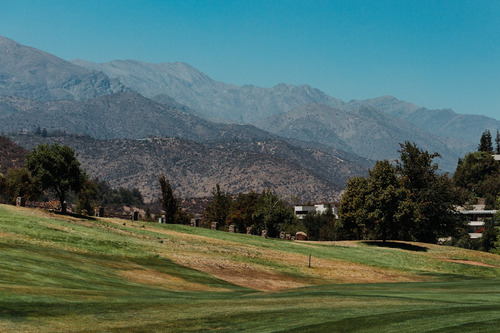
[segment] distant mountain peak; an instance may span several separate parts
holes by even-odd
[[[125,87],[116,80],[108,78],[104,73],[87,70],[41,50],[20,44],[3,36],[0,40],[0,85],[0,95],[14,95],[39,100],[80,100],[89,99],[119,91],[127,91]]]

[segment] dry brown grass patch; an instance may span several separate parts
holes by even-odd
[[[216,288],[201,284],[187,281],[181,278],[177,277],[150,269],[141,268],[139,269],[125,270],[120,272],[121,276],[135,283],[144,284],[163,288],[171,290],[184,291],[227,291],[227,289],[220,288]]]

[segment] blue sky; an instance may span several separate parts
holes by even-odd
[[[78,58],[96,62],[104,62],[119,59],[134,59],[154,63],[179,61],[188,63],[216,80],[240,85],[247,84],[269,87],[279,83],[308,84],[344,101],[390,95],[426,108],[450,108],[459,113],[482,114],[500,119],[500,0],[448,1],[414,0],[286,1],[275,0],[259,1],[146,1],[110,0],[92,1],[47,1],[0,0],[0,34],[24,44],[38,48],[68,60]]]

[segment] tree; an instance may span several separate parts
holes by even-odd
[[[384,241],[391,239],[411,240],[414,227],[418,217],[416,204],[411,200],[410,191],[404,187],[402,179],[397,175],[396,170],[388,161],[377,161],[373,169],[369,171],[369,178],[357,177],[349,180],[339,208],[339,216],[341,223],[340,230],[344,237],[351,238],[355,235],[357,239],[380,239]]]
[[[381,238],[384,242],[388,239],[400,239],[409,240],[415,219],[414,209],[411,202],[409,190],[405,188],[403,183],[396,173],[396,169],[386,160],[376,162],[374,169],[369,172],[368,194],[366,197],[366,209],[368,212],[368,220],[371,224],[377,238]]]
[[[46,144],[40,145],[33,149],[31,153],[27,154],[26,163],[28,169],[39,184],[43,190],[50,189],[56,194],[60,202],[62,214],[66,212],[65,198],[68,192],[71,191],[78,193],[83,183],[83,174],[80,168],[80,164],[76,157],[74,152],[70,147],[63,145],[61,146],[56,143],[51,145]]]
[[[493,158],[490,152],[473,152],[467,154],[464,159],[459,159],[458,161],[456,170],[453,176],[453,180],[456,185],[468,191],[473,198],[485,198],[486,204],[489,207],[494,207],[496,198],[500,190],[500,163]]]
[[[462,194],[454,185],[447,175],[438,175],[437,170],[439,169],[438,164],[433,162],[433,159],[441,156],[437,153],[431,154],[426,151],[420,149],[414,144],[407,142],[400,144],[401,150],[400,149],[401,159],[397,163],[397,171],[402,179],[405,186],[411,193],[412,200],[416,203],[419,214],[418,222],[414,229],[413,235],[417,241],[435,243],[439,237],[453,236],[457,229],[463,227],[463,222],[459,214],[455,214],[455,207],[465,203],[465,198]]]
[[[496,154],[500,154],[500,132],[497,128],[496,138],[495,140],[496,146],[495,154],[496,152]]]
[[[256,203],[255,212],[253,216],[254,222],[257,227],[257,232],[264,230],[266,230],[269,237],[277,237],[280,231],[284,231],[287,227],[295,223],[295,216],[292,209],[285,204],[281,199],[281,198],[268,189],[263,191]]]
[[[176,223],[176,215],[179,207],[177,199],[174,197],[172,188],[168,180],[166,180],[164,175],[160,175],[159,178],[161,192],[161,196],[160,200],[162,207],[163,212],[164,210],[165,216],[165,222],[171,224]]]
[[[212,189],[212,194],[213,198],[206,208],[204,214],[205,219],[209,222],[218,222],[220,227],[221,226],[225,225],[227,217],[228,217],[232,203],[232,200],[230,195],[222,191],[219,184],[216,184],[216,187]]]
[[[228,224],[233,224],[237,227],[239,232],[246,232],[246,228],[254,226],[254,228],[258,227],[254,224],[254,216],[256,203],[259,198],[259,194],[253,191],[246,193],[240,193],[233,204],[232,204],[228,215],[226,219]]]
[[[368,178],[364,177],[353,177],[348,180],[346,189],[341,199],[339,208],[340,230],[343,238],[348,239],[361,239],[365,232],[367,227],[366,223],[368,220],[368,213],[365,204],[368,193]]]
[[[491,134],[489,130],[485,130],[482,135],[480,141],[480,143],[478,147],[478,151],[481,152],[493,152],[492,138]]]
[[[303,219],[303,223],[307,231],[308,239],[313,240],[318,240],[322,241],[331,240],[336,240],[336,234],[335,225],[336,219],[332,209],[331,205],[328,205],[327,210],[322,213],[307,214]]]
[[[90,215],[93,213],[95,204],[98,196],[98,185],[96,181],[93,181],[88,178],[85,172],[83,172],[83,176],[84,180],[82,187],[78,194],[78,200],[76,205],[75,210],[78,214],[86,215]]]

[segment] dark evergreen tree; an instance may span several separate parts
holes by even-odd
[[[485,130],[482,135],[480,141],[480,143],[478,147],[478,151],[481,152],[493,152],[492,138],[491,134],[489,130]]]
[[[322,213],[309,213],[304,217],[303,224],[306,229],[309,241],[310,240],[329,241],[336,240],[336,224],[335,226],[336,219],[331,206],[329,204],[326,211]]]
[[[495,140],[496,146],[495,154],[496,152],[496,154],[500,154],[500,132],[497,128],[496,138]]]
[[[216,183],[216,187],[212,191],[213,198],[206,208],[204,214],[205,219],[209,222],[218,222],[220,228],[224,225],[229,214],[232,202],[231,196],[220,189],[220,185]]]
[[[493,208],[495,205],[495,201],[500,190],[500,163],[494,159],[490,152],[473,152],[466,155],[464,159],[459,159],[456,170],[453,176],[453,180],[456,185],[466,190],[473,199],[482,198],[486,198],[486,204],[489,208]]]
[[[262,230],[266,230],[269,237],[274,237],[278,236],[279,232],[284,230],[289,226],[295,222],[295,217],[292,209],[283,202],[280,197],[275,194],[270,190],[264,190],[256,202],[255,212],[253,216],[254,222],[257,227],[257,232],[261,232]]]
[[[165,215],[165,222],[171,224],[176,223],[176,216],[179,207],[177,199],[174,197],[172,188],[169,182],[164,175],[160,175],[159,178],[161,193],[160,202]]]

